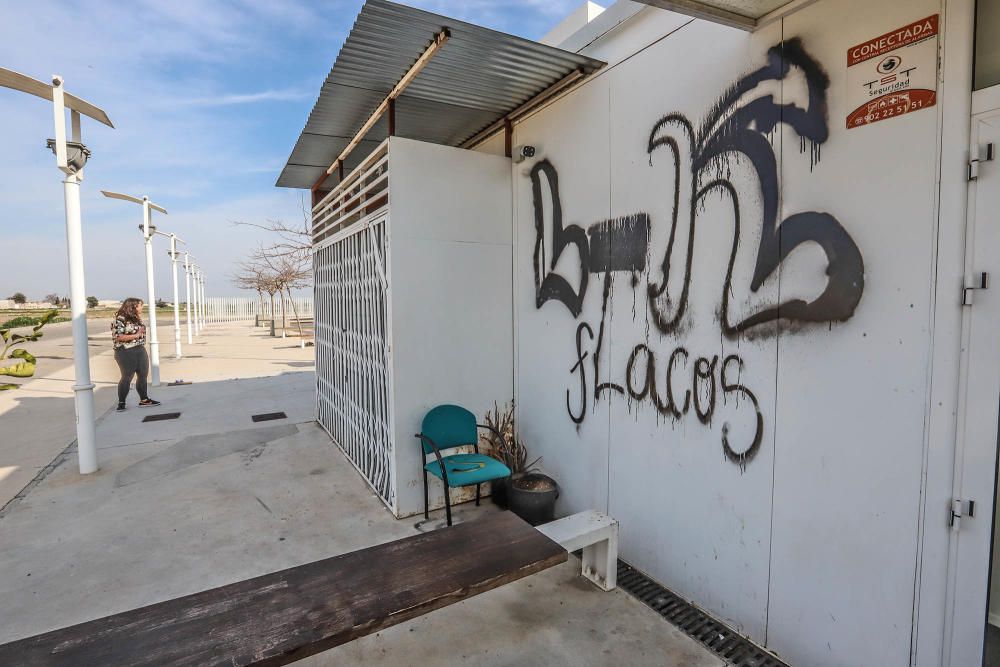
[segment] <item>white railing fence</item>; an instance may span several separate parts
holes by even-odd
[[[313,297],[296,297],[292,299],[275,297],[273,302],[274,313],[272,313],[271,300],[265,295],[263,301],[249,297],[218,297],[205,299],[205,318],[207,323],[246,322],[254,322],[259,318],[266,320],[275,319],[280,323],[282,319],[282,307],[288,323],[293,323],[296,312],[299,318],[312,318],[314,314]]]

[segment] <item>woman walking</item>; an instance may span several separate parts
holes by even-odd
[[[136,389],[140,398],[139,407],[148,407],[157,406],[161,403],[152,399],[147,395],[147,377],[149,361],[146,349],[145,326],[140,317],[143,301],[137,298],[126,298],[117,312],[112,327],[112,332],[115,359],[121,371],[121,378],[118,384],[118,404],[117,411],[125,411],[126,401],[133,375],[136,377]]]

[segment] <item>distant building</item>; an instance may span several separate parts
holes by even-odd
[[[13,301],[9,299],[2,299],[0,302],[0,309],[29,310],[35,310],[51,308],[54,307],[49,302],[43,301],[29,301],[23,304],[17,304]]]

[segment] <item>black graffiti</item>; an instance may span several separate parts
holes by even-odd
[[[591,274],[604,274],[600,319],[596,334],[588,322],[579,322],[576,333],[576,360],[570,371],[580,383],[576,410],[569,389],[566,393],[567,412],[576,425],[583,423],[589,406],[607,392],[626,395],[633,401],[650,401],[660,414],[677,421],[693,410],[700,424],[711,424],[717,403],[733,399],[749,403],[756,413],[756,428],[746,447],[734,446],[728,422],[722,425],[722,444],[726,459],[743,466],[758,453],[763,437],[763,418],[756,395],[740,380],[745,362],[737,355],[692,358],[685,347],[674,347],[658,382],[656,355],[644,342],[635,346],[628,360],[623,384],[602,380],[601,360],[605,345],[608,308],[615,273],[631,274],[633,290],[638,287],[640,273],[646,276],[645,298],[650,320],[663,335],[679,336],[688,308],[698,216],[707,196],[717,192],[730,201],[733,208],[733,234],[718,306],[721,334],[732,339],[748,333],[775,335],[777,328],[762,326],[780,320],[815,323],[845,321],[854,315],[864,290],[864,262],[859,248],[837,219],[827,212],[805,211],[791,214],[779,222],[780,180],[770,134],[783,125],[799,135],[802,151],[809,142],[811,167],[820,157],[820,147],[829,139],[827,96],[830,80],[820,64],[809,55],[798,38],[771,47],[765,65],[736,81],[723,93],[697,128],[683,113],[669,113],[654,124],[645,147],[652,167],[654,157],[665,151],[673,160],[669,229],[661,260],[650,262],[653,222],[647,213],[637,213],[584,226],[574,224],[564,225],[557,170],[549,160],[540,161],[530,170],[536,235],[533,258],[537,309],[552,299],[563,304],[577,319],[581,314]],[[741,192],[729,175],[741,160],[752,166],[762,206],[761,232],[748,289],[756,294],[795,248],[814,242],[825,254],[827,283],[821,294],[810,301],[793,299],[766,304],[735,322],[730,313],[734,273],[743,228]],[[779,103],[769,93],[753,98],[754,89],[767,82],[784,82],[794,68],[804,74],[808,100],[805,107]],[[575,247],[578,273],[575,286],[556,270],[559,260],[569,246]],[[674,377],[682,371],[688,378],[680,404],[676,399]],[[593,379],[588,381],[587,366],[593,368]],[[551,256],[546,256],[548,230]]]
[[[721,296],[720,317],[723,333],[730,338],[777,319],[806,322],[847,321],[854,313],[864,291],[864,265],[861,251],[837,219],[829,213],[810,211],[792,214],[778,224],[780,194],[777,161],[768,136],[780,125],[788,125],[803,139],[818,147],[828,140],[827,103],[828,76],[797,38],[770,48],[766,65],[737,81],[722,95],[698,129],[681,113],[668,113],[653,126],[646,149],[650,156],[666,148],[674,159],[670,232],[659,268],[662,280],[648,279],[647,294],[652,321],[664,334],[677,331],[688,306],[699,206],[706,196],[718,190],[730,198],[734,208],[734,234]],[[592,225],[586,234],[580,225],[563,226],[557,170],[545,159],[531,169],[536,235],[534,264],[537,308],[549,300],[561,301],[575,317],[581,315],[589,273],[644,270],[649,249],[650,218],[645,212]],[[730,320],[729,303],[742,223],[738,188],[727,178],[704,179],[707,174],[726,171],[739,154],[747,158],[756,172],[763,207],[761,234],[749,290],[756,293],[794,249],[808,242],[817,243],[826,256],[828,282],[823,292],[811,301],[795,299],[767,306],[735,323]],[[777,103],[772,95],[765,95],[739,106],[739,102],[761,83],[784,80],[794,67],[803,72],[808,92],[807,108]],[[676,246],[682,205],[682,142],[689,148],[691,184],[686,207],[687,242],[683,249]],[[555,270],[558,259],[570,243],[577,247],[580,279],[576,290]],[[551,209],[552,257],[545,267],[545,195]],[[672,270],[683,271],[679,295],[666,294]]]
[[[730,441],[730,427],[728,423],[723,424],[722,434],[723,450],[728,460],[743,466],[754,457],[760,448],[763,438],[764,423],[758,400],[752,391],[738,382],[734,383],[727,380],[730,362],[736,362],[738,367],[737,374],[742,373],[744,361],[736,355],[729,355],[723,362],[720,374],[720,382],[724,397],[734,393],[737,399],[741,397],[750,401],[754,409],[756,417],[756,426],[754,435],[749,446],[741,451],[735,450]]]
[[[534,269],[536,296],[536,307],[540,308],[547,300],[554,299],[564,304],[576,318],[581,313],[583,299],[587,289],[589,248],[586,234],[582,228],[576,225],[563,226],[558,184],[558,175],[554,167],[546,159],[533,166],[531,172],[536,238],[534,253]],[[580,282],[575,290],[565,278],[555,272],[556,264],[568,244],[575,244],[579,250]],[[545,253],[544,240],[545,232],[544,205],[541,182],[543,175],[548,186],[552,220],[552,254],[549,269],[545,270]]]
[[[618,384],[611,382],[601,382],[600,361],[605,339],[607,314],[607,305],[610,299],[611,289],[612,274],[609,272],[605,274],[604,287],[602,301],[602,315],[598,335],[597,346],[594,357],[594,369],[596,381],[595,391],[594,395],[595,401],[600,398],[602,393],[609,390],[620,394],[624,394],[624,389]]]
[[[742,466],[751,460],[759,450],[763,437],[764,422],[758,399],[749,388],[737,381],[732,381],[733,363],[738,378],[744,370],[744,361],[737,355],[729,355],[719,364],[720,356],[698,357],[690,364],[691,355],[685,347],[677,347],[672,350],[662,371],[655,353],[643,342],[633,348],[626,365],[624,388],[614,384],[632,400],[639,402],[650,401],[660,415],[677,422],[689,414],[692,407],[699,422],[706,425],[712,423],[721,395],[723,403],[730,398],[747,400],[753,408],[756,418],[755,430],[747,446],[738,449],[733,443],[729,422],[723,423],[722,434],[723,450],[727,459]],[[570,390],[566,392],[567,410],[573,422],[578,425],[584,421],[590,394],[586,362],[591,355],[585,348],[585,336],[594,341],[594,334],[588,323],[579,323],[576,334],[576,350],[577,360],[570,372],[577,375],[579,386],[578,411],[572,409]],[[601,355],[599,346],[592,357],[596,379]],[[593,381],[595,402],[599,395],[600,380]],[[683,387],[682,393],[678,393],[677,387]]]
[[[828,75],[806,51],[798,38],[769,49],[767,65],[737,81],[718,101],[697,131],[689,120],[681,114],[669,114],[656,123],[649,137],[647,152],[651,155],[665,146],[674,159],[674,195],[670,234],[660,269],[663,279],[648,284],[648,301],[655,325],[666,334],[677,330],[688,306],[698,207],[705,196],[718,189],[730,197],[734,207],[734,239],[724,283],[720,316],[723,332],[730,338],[763,324],[780,319],[805,322],[845,321],[853,315],[864,290],[864,265],[860,250],[836,218],[827,213],[811,211],[793,214],[778,224],[780,191],[776,157],[768,136],[779,124],[791,127],[801,138],[819,146],[828,139],[827,108]],[[740,242],[740,209],[738,188],[727,178],[717,178],[701,186],[704,174],[725,171],[738,154],[748,158],[756,173],[763,207],[762,228],[750,290],[756,292],[796,247],[808,242],[819,244],[827,259],[827,287],[812,301],[796,299],[768,306],[735,323],[730,320],[729,305],[733,267]],[[679,296],[664,295],[678,250],[675,246],[681,205],[681,140],[690,148],[691,186],[686,214],[688,232],[682,260],[683,279]],[[770,94],[738,106],[739,101],[763,82],[784,80],[794,66],[803,72],[808,90],[808,108],[776,103]]]
[[[625,373],[628,397],[636,401],[650,401],[661,415],[677,422],[688,414],[692,406],[699,421],[708,425],[714,417],[721,393],[722,401],[743,399],[752,405],[756,418],[755,430],[746,447],[738,449],[733,444],[729,422],[723,423],[722,436],[723,450],[727,459],[743,466],[756,455],[763,439],[764,423],[758,400],[754,393],[746,386],[732,380],[732,365],[735,364],[737,376],[743,372],[744,362],[738,355],[729,355],[719,364],[719,356],[697,358],[693,364],[689,364],[690,355],[686,348],[677,347],[671,353],[662,375],[662,390],[657,378],[661,376],[655,355],[646,344],[638,344],[633,350],[628,360]],[[685,382],[682,403],[677,402],[675,391],[678,376]]]
[[[646,267],[650,230],[650,220],[647,214],[641,213],[596,223],[588,228],[590,255],[589,260],[591,273],[602,273],[643,271]]]

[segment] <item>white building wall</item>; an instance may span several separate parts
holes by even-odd
[[[389,195],[390,264],[392,292],[392,340],[397,516],[423,512],[421,448],[413,435],[419,432],[423,416],[434,406],[453,402],[472,411],[480,421],[488,410],[511,399],[513,362],[510,161],[506,158],[393,137],[389,143],[390,190]],[[431,506],[444,506],[440,480],[430,477]],[[474,486],[461,495],[453,494],[452,501],[474,498]]]
[[[514,165],[516,374],[520,434],[564,487],[559,512],[605,507],[622,522],[622,557],[798,665],[909,664],[918,581],[941,582],[945,566],[937,560],[917,571],[925,473],[936,485],[951,472],[926,468],[927,430],[936,275],[955,275],[954,257],[938,258],[937,192],[940,125],[937,108],[847,131],[846,50],[852,45],[942,10],[937,1],[821,0],[751,35],[652,9],[643,10],[585,50],[611,64],[582,87],[516,126],[514,143],[536,145],[537,159]],[[787,62],[798,38],[804,51],[800,66],[766,75],[722,113],[754,113],[756,119],[738,128],[754,155],[723,150],[692,170],[698,155],[710,154],[711,128],[700,131],[731,86],[769,63],[768,51],[784,39]],[[787,243],[800,230],[804,241],[774,261],[773,270],[757,270],[769,256],[767,210]],[[614,240],[609,247],[586,233],[601,222]],[[939,546],[947,530],[934,520],[931,540]],[[784,318],[761,316],[780,304]],[[621,232],[641,227],[649,220],[650,234]],[[934,370],[949,375],[950,358]],[[718,180],[701,198],[692,194]],[[694,229],[689,271],[686,251]],[[934,664],[932,651],[919,661]]]
[[[779,401],[776,423],[769,641],[801,660],[816,655],[816,646],[856,646],[869,664],[905,664],[909,659],[928,391],[936,257],[938,116],[935,108],[847,131],[843,121],[851,111],[843,93],[846,88],[844,60],[847,47],[940,11],[938,1],[914,0],[907,2],[821,2],[784,20],[785,35],[799,36],[830,73],[830,136],[816,170],[786,167],[783,173],[783,215],[810,209],[828,211],[840,218],[865,257],[865,293],[852,320],[829,331],[781,334],[777,382]],[[801,285],[807,266],[802,263],[781,274],[781,287]],[[794,136],[783,133],[786,161],[795,160]],[[958,310],[955,300],[944,305]]]

